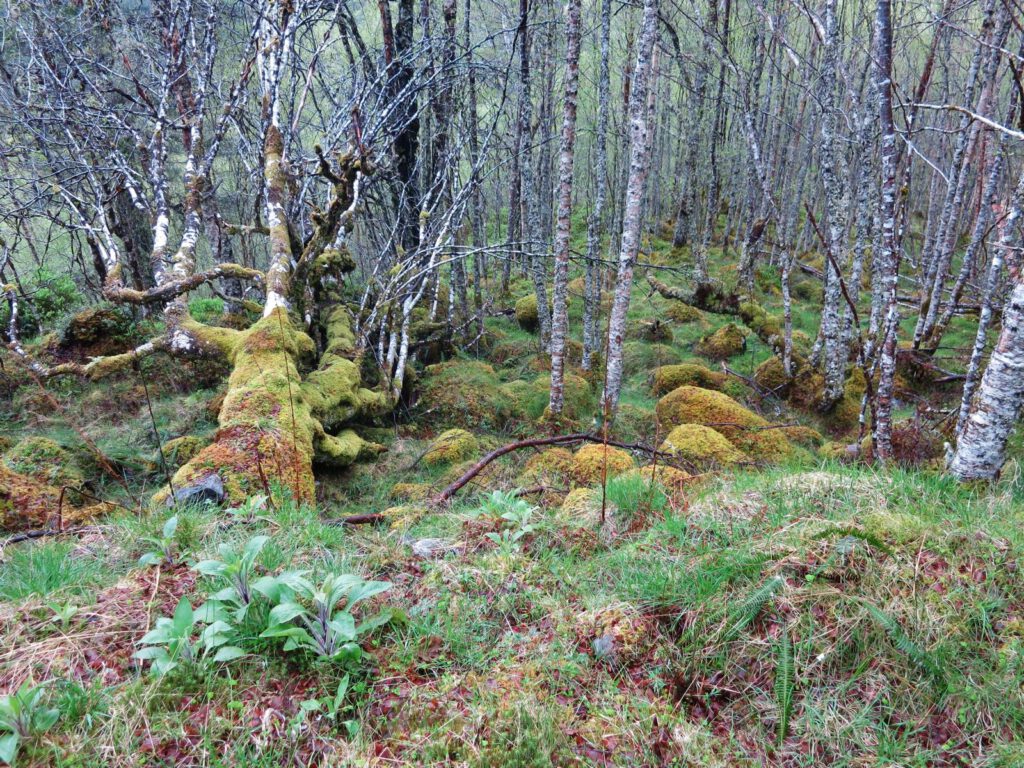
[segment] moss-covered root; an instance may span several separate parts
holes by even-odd
[[[347,318],[336,311],[330,316],[329,345],[320,367],[303,382],[298,371],[311,363],[315,347],[310,337],[295,327],[283,309],[276,310],[239,335],[229,352],[233,368],[219,416],[219,428],[213,442],[179,469],[172,480],[175,489],[191,485],[217,473],[221,477],[229,503],[237,503],[275,481],[300,501],[312,501],[314,494],[313,465],[315,459],[339,467],[378,453],[382,448],[347,430],[336,436],[329,434],[320,416],[331,426],[378,406],[378,394],[359,388],[358,364],[344,356],[355,348]],[[153,500],[158,504],[166,499],[170,489],[163,489]]]

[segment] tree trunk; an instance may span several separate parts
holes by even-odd
[[[569,0],[567,7],[566,32],[567,51],[566,56],[564,104],[558,179],[558,209],[555,242],[555,265],[551,338],[551,372],[549,410],[551,416],[556,418],[562,414],[564,399],[563,391],[565,347],[568,324],[568,274],[571,228],[574,157],[576,133],[578,75],[580,52],[580,24],[581,0]]]
[[[616,413],[622,382],[623,350],[626,320],[633,283],[633,272],[639,249],[641,224],[641,210],[645,185],[650,163],[648,136],[648,117],[647,90],[654,85],[648,83],[655,46],[658,18],[658,0],[645,0],[641,30],[629,108],[630,134],[630,164],[623,213],[623,224],[614,297],[609,322],[607,368],[602,404],[606,422],[610,422]]]

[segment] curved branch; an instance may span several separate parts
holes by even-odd
[[[263,282],[266,278],[262,272],[232,263],[218,265],[208,270],[194,274],[180,280],[164,283],[148,290],[136,290],[121,286],[111,286],[104,289],[104,295],[109,301],[142,305],[156,303],[164,303],[193,290],[205,283],[216,279],[229,278]]]

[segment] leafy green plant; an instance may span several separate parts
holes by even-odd
[[[53,614],[50,618],[50,622],[59,625],[62,631],[66,630],[69,626],[72,620],[78,613],[80,609],[73,603],[69,601],[62,604],[48,604],[47,607],[51,610]]]
[[[59,710],[48,707],[43,701],[45,685],[33,686],[30,680],[26,680],[14,694],[0,697],[0,741],[0,759],[9,765],[14,766],[21,743],[33,735],[45,732],[54,726],[59,717]]]
[[[367,581],[353,574],[328,574],[320,585],[316,585],[307,578],[308,571],[296,571],[258,580],[254,587],[277,603],[270,611],[267,629],[260,636],[266,638],[285,638],[284,651],[305,650],[322,660],[356,661],[361,656],[361,650],[356,641],[359,637],[389,622],[394,616],[392,611],[386,610],[369,619],[357,622],[352,610],[359,602],[390,589],[390,582]],[[344,599],[344,607],[338,606]]]
[[[265,510],[269,500],[269,496],[265,494],[257,494],[246,499],[244,503],[236,507],[228,509],[227,513],[233,517],[238,522],[249,524],[255,521],[258,513]]]
[[[214,578],[227,584],[221,590],[211,595],[211,599],[233,609],[233,616],[236,621],[243,621],[253,601],[254,595],[252,577],[256,559],[269,540],[268,536],[256,536],[249,540],[240,553],[224,543],[217,548],[222,560],[205,560],[196,564],[195,569],[204,575]]]
[[[178,524],[178,516],[174,515],[165,522],[162,528],[161,537],[146,537],[142,539],[154,548],[142,555],[138,561],[141,566],[148,566],[161,564],[170,565],[174,564],[174,539]]]
[[[178,666],[180,662],[193,663],[208,659],[217,662],[230,661],[246,654],[234,643],[237,633],[234,627],[225,620],[224,612],[217,603],[211,601],[195,612],[185,596],[178,602],[173,617],[162,617],[157,620],[155,627],[144,635],[140,642],[144,647],[134,654],[135,658],[150,661],[153,673],[160,677]]]
[[[518,549],[520,540],[528,534],[537,529],[537,525],[530,522],[535,508],[513,493],[496,490],[488,497],[477,511],[475,515],[494,517],[503,521],[504,529],[499,532],[492,532],[485,535],[496,543],[506,552]]]
[[[307,699],[300,703],[299,711],[296,716],[301,719],[295,725],[300,727],[306,715],[315,712],[321,712],[329,721],[338,722],[339,715],[351,707],[345,705],[344,701],[349,689],[350,677],[347,673],[340,682],[333,696],[327,696],[314,699]],[[349,719],[340,722],[346,728],[350,735],[354,735],[358,727],[358,721]]]

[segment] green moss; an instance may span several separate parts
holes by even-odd
[[[537,299],[535,294],[529,294],[519,299],[515,305],[515,317],[520,327],[529,332],[535,332],[539,327],[539,320]]]
[[[746,347],[746,342],[744,334],[737,325],[730,323],[711,334],[701,339],[694,350],[699,354],[713,360],[724,360],[743,353]]]
[[[196,456],[210,441],[199,437],[191,436],[182,436],[166,441],[161,447],[161,452],[165,460],[174,467],[179,467],[186,463]]]
[[[588,381],[581,376],[567,372],[563,377],[563,417],[570,420],[579,420],[591,415],[596,403],[594,393]],[[550,400],[550,375],[542,375],[533,381],[525,395],[525,413],[532,421],[543,417]]]
[[[390,490],[388,495],[390,499],[399,501],[416,502],[426,501],[432,494],[432,486],[425,483],[396,483]]]
[[[768,422],[723,393],[690,386],[682,386],[665,396],[657,403],[656,412],[659,422],[663,428],[673,428],[686,424],[710,426],[725,437],[735,446],[754,460],[777,461],[788,455],[793,449],[783,434],[777,429],[768,429]]]
[[[519,478],[520,485],[549,484],[565,484],[571,475],[574,459],[573,455],[568,449],[558,447],[547,449],[536,454],[527,461]]]
[[[463,429],[454,428],[447,431],[438,436],[432,443],[423,457],[424,463],[428,466],[446,465],[465,461],[475,456],[479,451],[479,443],[473,434]]]
[[[706,389],[719,390],[725,385],[727,378],[725,374],[713,371],[699,364],[685,364],[667,365],[655,369],[652,390],[653,394],[661,396],[681,386],[687,385],[701,387]]]
[[[626,451],[597,443],[585,445],[578,450],[573,458],[572,473],[573,480],[580,486],[589,486],[601,483],[603,477],[613,477],[635,468],[635,463],[631,455]]]
[[[634,333],[638,339],[653,343],[661,343],[670,344],[673,340],[673,333],[670,326],[658,319],[648,321],[644,321],[640,322]]]
[[[761,387],[783,397],[787,395],[791,379],[786,375],[782,360],[776,356],[772,356],[760,364],[756,369],[753,377],[756,383]]]
[[[469,429],[503,429],[509,422],[513,414],[513,400],[514,394],[510,388],[501,386],[494,368],[485,362],[458,359],[427,367],[422,383],[418,404],[418,408],[435,423],[447,426],[456,426]],[[528,389],[528,384],[524,382],[520,386]]]
[[[659,449],[703,469],[710,467],[732,465],[744,461],[746,457],[721,434],[714,429],[696,424],[686,424],[673,428]]]
[[[23,439],[4,454],[3,463],[14,472],[32,477],[40,482],[58,487],[67,486],[81,486],[85,479],[85,474],[77,459],[71,451],[54,441],[39,435]]]
[[[679,324],[685,324],[697,322],[703,319],[703,313],[697,308],[682,301],[672,300],[668,308],[665,313],[669,319]]]

